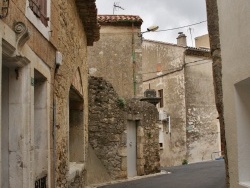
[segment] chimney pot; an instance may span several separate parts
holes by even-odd
[[[187,35],[183,34],[183,32],[178,32],[179,36],[178,34],[177,41],[177,45],[183,46],[187,46],[186,36]]]

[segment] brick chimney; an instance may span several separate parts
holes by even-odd
[[[187,46],[186,36],[187,35],[183,34],[183,32],[179,32],[178,34],[180,35],[177,37],[177,45],[183,46]]]

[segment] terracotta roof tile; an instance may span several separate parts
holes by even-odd
[[[128,24],[135,23],[135,25],[140,26],[141,26],[141,25],[143,21],[139,16],[135,15],[98,15],[97,19],[100,24],[120,24],[124,23],[122,24],[130,23]]]

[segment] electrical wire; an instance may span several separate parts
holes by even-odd
[[[153,32],[158,32],[167,31],[179,29],[188,27],[200,24],[208,21],[206,20],[199,22],[192,24],[191,24],[184,26],[177,27],[163,30],[158,30]]]
[[[198,60],[186,63],[184,64],[187,65],[193,63],[204,61],[208,61],[210,59],[201,59],[199,60]],[[166,73],[171,73],[175,72],[175,71],[180,69],[180,67],[178,68],[173,69],[161,70],[160,72],[168,71],[171,71]],[[159,72],[160,71],[155,71],[151,72],[145,72],[141,74],[146,74],[159,73]],[[210,63],[208,62],[204,62],[200,63],[195,65],[197,65],[205,63]],[[182,65],[181,68],[183,67]],[[160,76],[162,76],[161,74]]]

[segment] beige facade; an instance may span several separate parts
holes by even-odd
[[[93,47],[88,47],[88,55],[89,73],[91,76],[102,77],[106,80],[112,84],[119,96],[126,98],[129,98],[135,96],[141,96],[142,92],[141,83],[142,83],[141,76],[141,38],[137,36],[140,32],[140,28],[142,21],[139,16],[121,15],[98,15],[98,21],[101,26],[100,33],[100,40],[97,42],[95,42]]]
[[[140,101],[138,97],[142,95],[141,62],[141,38],[139,37],[142,21],[139,16],[129,15],[98,15],[98,21],[101,25],[100,36],[100,40],[94,43],[94,47],[88,47],[88,53],[89,73],[91,76],[89,78],[89,139],[91,154],[87,168],[91,170],[91,174],[87,174],[88,184],[95,184],[116,179],[123,179],[159,172],[160,163],[159,162],[159,152],[158,139],[159,135],[157,122],[158,120],[158,113],[155,106],[146,102]],[[98,173],[99,179],[94,178]]]
[[[78,186],[83,187],[84,175],[85,171],[84,166],[86,156],[88,111],[87,94],[87,45],[92,45],[93,41],[98,39],[98,30],[95,5],[94,1],[76,2],[70,2],[64,3],[52,0],[42,1],[48,3],[39,5],[39,10],[32,0],[9,1],[8,14],[0,22],[1,51],[2,51],[0,60],[1,66],[1,136],[0,167],[1,171],[0,182],[2,188],[21,187],[25,188],[34,187],[63,187]],[[80,123],[79,135],[74,135],[75,124],[71,120],[74,115],[75,111]],[[76,137],[83,138],[77,149],[74,145]],[[85,26],[85,20],[80,18],[92,15],[91,21]],[[74,101],[81,100],[82,105],[74,106]],[[93,10],[84,11],[90,4]],[[78,154],[79,146],[82,153]],[[82,163],[77,165],[73,162]]]
[[[142,61],[143,89],[145,90],[149,88],[154,89],[158,92],[158,96],[162,97],[162,101],[157,106],[159,111],[160,129],[159,144],[161,148],[161,166],[167,166],[180,165],[185,159],[189,162],[198,162],[207,160],[211,160],[211,155],[215,152],[220,151],[220,143],[218,117],[215,106],[212,75],[212,62],[209,53],[209,51],[166,43],[147,40],[143,40],[143,46]]]
[[[195,46],[198,48],[205,48],[209,49],[210,47],[209,35],[207,34],[200,36],[195,38]]]
[[[211,40],[211,47],[214,61],[215,85],[217,89],[219,105],[218,104],[221,121],[225,121],[225,127],[223,127],[225,132],[224,143],[226,143],[225,151],[227,151],[226,156],[228,183],[228,187],[237,188],[250,187],[250,165],[249,167],[250,152],[248,144],[249,142],[250,129],[249,124],[250,124],[249,115],[250,110],[249,93],[250,74],[249,53],[249,31],[250,25],[248,21],[250,5],[249,1],[244,0],[240,1],[211,1],[207,0],[207,5],[209,33]]]

